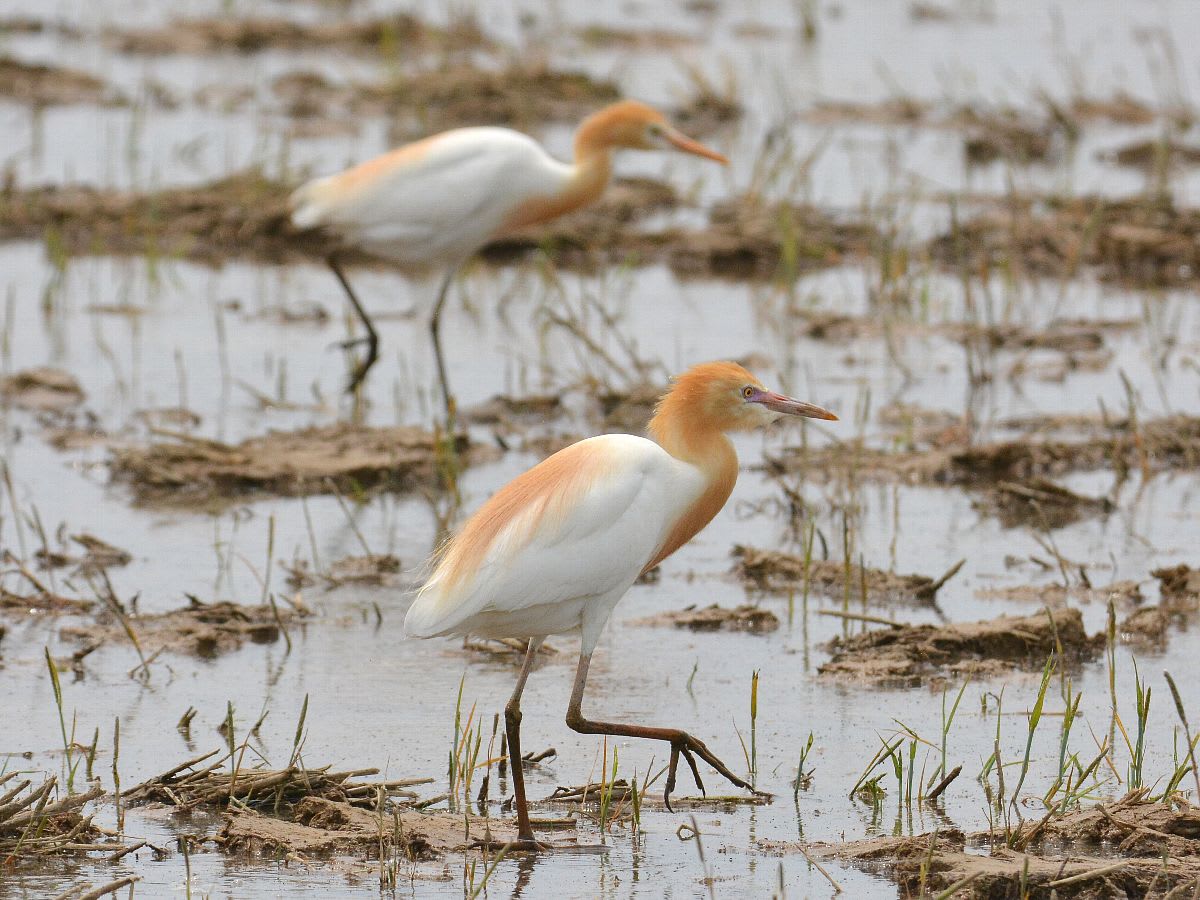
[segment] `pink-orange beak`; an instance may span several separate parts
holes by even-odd
[[[831,421],[837,421],[839,417],[832,412],[817,405],[787,397],[781,394],[769,391],[761,391],[751,398],[752,402],[756,402],[768,409],[785,415],[800,416]]]
[[[724,165],[728,165],[729,161],[724,155],[688,137],[675,129],[668,129],[664,135],[665,139],[678,150],[716,161]]]

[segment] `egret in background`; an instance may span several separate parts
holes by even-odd
[[[696,535],[723,508],[735,484],[739,462],[726,432],[753,429],[786,415],[836,420],[837,416],[823,408],[769,391],[743,367],[727,361],[697,365],[679,377],[660,401],[648,429],[652,439],[614,433],[586,439],[557,452],[497,491],[449,541],[405,617],[405,633],[417,637],[473,634],[495,638],[528,638],[528,648],[513,692],[504,710],[521,849],[538,849],[530,824],[524,785],[520,744],[520,698],[539,647],[547,635],[580,632],[583,643],[565,721],[575,732],[665,741],[671,750],[664,796],[668,809],[680,755],[687,760],[699,787],[704,790],[693,753],[738,787],[750,788],[698,739],[679,729],[588,720],[581,709],[590,661],[599,636],[616,604],[638,578]]]
[[[488,241],[562,215],[597,200],[610,179],[613,152],[622,149],[675,149],[725,163],[727,158],[675,130],[660,113],[637,101],[623,101],[606,107],[585,119],[575,134],[573,163],[559,162],[531,137],[504,127],[474,127],[455,129],[409,144],[335,175],[316,179],[298,188],[290,198],[292,222],[298,229],[322,228],[340,238],[341,242],[408,267],[445,269],[430,323],[437,367],[444,400],[450,400],[438,332],[441,311],[457,268]],[[335,252],[327,260],[367,331],[366,337],[346,344],[366,343],[366,355],[353,371],[347,391],[354,392],[378,358],[378,337],[372,322],[352,289]]]

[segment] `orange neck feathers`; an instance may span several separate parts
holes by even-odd
[[[720,392],[730,380],[741,383],[752,376],[736,364],[719,362],[696,366],[677,378],[671,389],[660,401],[648,428],[653,439],[674,457],[697,467],[705,475],[706,485],[702,493],[675,525],[657,554],[647,565],[644,571],[648,571],[688,541],[708,524],[723,507],[731,494],[738,474],[738,461],[732,443],[724,433],[732,424],[731,419],[721,413]]]

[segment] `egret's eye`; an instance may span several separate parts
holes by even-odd
[[[662,137],[665,133],[665,129],[661,124],[655,123],[651,123],[648,127],[648,132],[651,136],[658,137]]]
[[[755,387],[748,385],[742,389],[741,393],[743,397],[748,400],[752,398],[755,393]]]

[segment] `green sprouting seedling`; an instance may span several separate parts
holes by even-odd
[[[806,768],[806,762],[813,745],[814,739],[814,733],[810,731],[805,744],[801,750],[798,763],[796,777],[793,782],[794,798],[798,800],[798,794],[802,789],[807,790],[811,785],[814,771]]]
[[[750,774],[751,786],[755,789],[758,769],[757,762],[756,722],[757,718],[758,694],[760,671],[754,670],[752,674],[750,699],[751,739],[750,760]]]
[[[50,653],[47,646],[44,651],[51,682],[54,701],[57,709],[67,768],[67,784],[68,792],[73,792],[73,780],[78,764],[73,752],[74,740],[74,716],[71,735],[69,736],[66,728],[62,689],[57,666]]]
[[[1051,678],[1055,668],[1055,658],[1053,654],[1046,661],[1037,697],[1033,708],[1028,717],[1028,728],[1026,746],[1019,778],[1012,794],[1011,803],[1015,805],[1018,800],[1020,792],[1029,769],[1032,745],[1037,728],[1042,716],[1045,698]]]
[[[1151,687],[1142,682],[1135,660],[1134,664],[1137,724],[1136,738],[1130,756],[1127,778],[1127,784],[1130,791],[1143,786],[1143,768],[1145,753],[1145,741],[1151,697]]]

